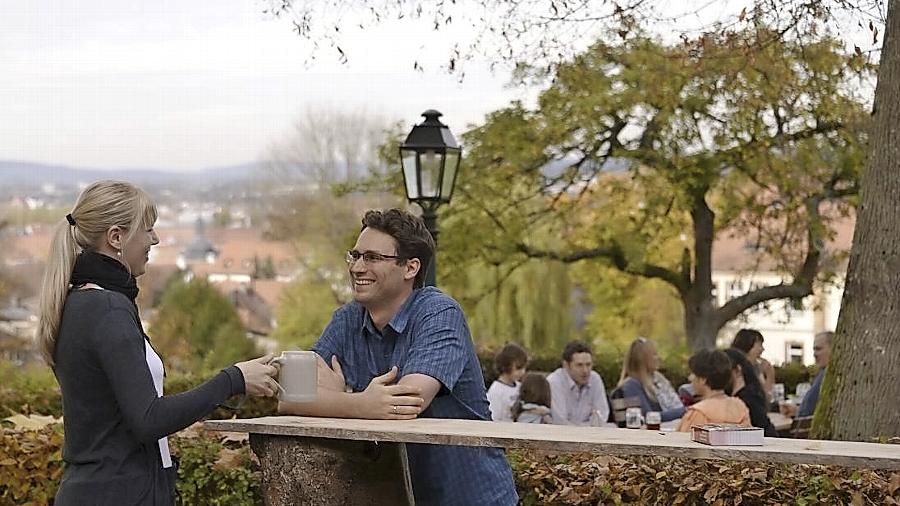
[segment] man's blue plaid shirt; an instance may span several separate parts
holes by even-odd
[[[393,365],[398,366],[400,376],[416,373],[427,375],[441,382],[441,390],[420,417],[483,420],[491,421],[481,369],[463,313],[457,302],[434,287],[425,287],[414,291],[391,321],[379,333],[364,307],[355,301],[338,309],[313,349],[329,364],[333,354],[338,356],[347,382],[357,392],[364,391],[373,378],[388,372]],[[502,449],[419,444],[407,444],[412,483],[416,501],[420,505],[515,505],[518,500],[510,467]]]

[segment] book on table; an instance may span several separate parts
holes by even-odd
[[[691,427],[691,439],[696,442],[711,445],[744,446],[744,445],[753,446],[763,445],[764,441],[764,432],[762,428],[741,426],[733,424],[723,424],[709,423],[711,424],[695,425]]]

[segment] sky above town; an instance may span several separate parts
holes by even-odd
[[[312,110],[360,111],[413,125],[425,109],[435,108],[444,113],[443,120],[458,134],[514,99],[531,100],[536,91],[508,85],[509,75],[503,67],[492,73],[485,62],[467,63],[464,81],[441,70],[451,45],[465,28],[458,25],[435,33],[428,22],[388,23],[361,31],[349,29],[341,44],[350,61],[343,65],[333,50],[325,47],[310,64],[311,44],[294,33],[289,19],[276,19],[263,12],[269,3],[261,0],[115,0],[53,0],[46,2],[0,0],[0,160],[14,160],[104,169],[154,168],[182,171],[257,161],[290,131],[293,121]],[[412,69],[414,60],[425,67],[425,72]]]
[[[272,143],[286,136],[294,119],[312,109],[363,111],[413,125],[425,109],[438,108],[451,128],[457,132],[513,99],[524,97],[524,90],[505,89],[508,73],[491,74],[484,65],[471,65],[463,81],[438,69],[447,52],[421,49],[421,40],[434,36],[425,24],[377,27],[348,38],[343,46],[351,61],[341,65],[335,52],[325,47],[309,65],[310,44],[293,33],[289,20],[275,19],[263,13],[267,3],[256,0],[194,0],[190,1],[94,0],[37,2],[0,0],[0,159],[111,169],[154,168],[183,171],[258,160]],[[413,60],[425,65],[426,72],[413,71]]]

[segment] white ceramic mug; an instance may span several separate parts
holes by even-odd
[[[280,371],[278,377],[279,388],[278,399],[282,401],[293,402],[311,402],[316,400],[317,384],[317,355],[311,351],[283,351],[281,355],[270,362],[280,364]]]

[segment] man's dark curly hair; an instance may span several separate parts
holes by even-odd
[[[435,250],[435,243],[431,234],[427,229],[422,219],[404,210],[395,208],[386,210],[370,210],[366,212],[362,220],[362,229],[371,228],[391,236],[397,242],[397,262],[401,263],[413,258],[418,258],[421,266],[414,281],[414,288],[421,288],[424,284],[425,277]]]

